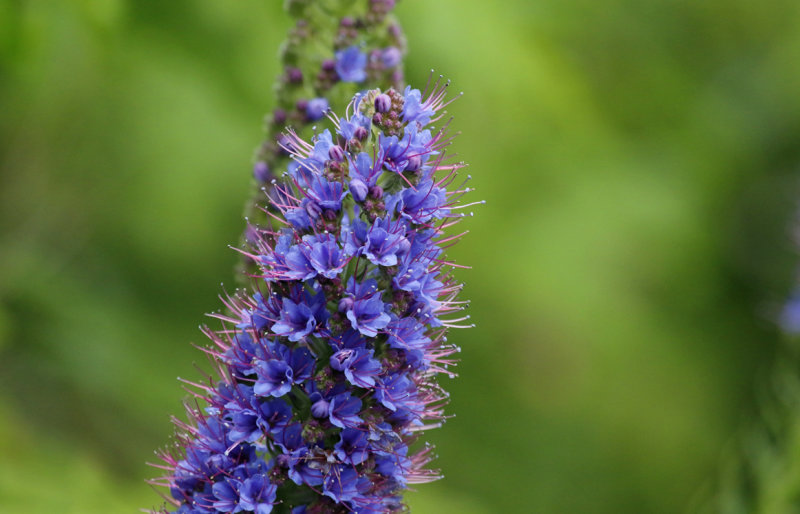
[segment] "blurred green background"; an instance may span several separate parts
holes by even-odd
[[[673,0],[512,0],[489,2],[402,0],[397,10],[409,40],[408,80],[422,86],[431,67],[447,76],[466,95],[449,108],[460,136],[454,148],[471,166],[476,199],[488,200],[465,225],[472,232],[449,256],[475,267],[461,274],[478,328],[450,335],[463,347],[460,377],[451,383],[453,420],[431,436],[447,479],[408,495],[416,513],[671,513],[692,511],[713,497],[720,459],[733,452],[735,437],[754,415],[756,377],[766,372],[781,340],[773,322],[796,277],[790,225],[800,192],[800,7],[796,0]],[[270,108],[279,45],[290,23],[276,0],[0,0],[0,511],[11,513],[123,513],[158,505],[158,497],[143,481],[157,473],[144,464],[172,433],[169,415],[181,413],[179,376],[197,377],[203,313],[217,309],[221,283],[233,288],[236,254],[225,246],[238,242],[254,150],[262,139],[262,117]]]

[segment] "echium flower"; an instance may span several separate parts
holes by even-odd
[[[371,90],[355,96],[342,118],[330,114],[336,132],[323,131],[308,143],[289,131],[286,141],[294,160],[269,207],[275,223],[269,227],[251,227],[255,240],[243,252],[258,265],[253,288],[225,297],[227,313],[214,315],[223,323],[219,330],[203,329],[213,344],[206,348],[218,375],[204,383],[193,383],[200,406],[187,403],[189,423],[178,422],[175,448],[161,453],[165,475],[153,483],[169,488],[167,511],[185,514],[240,512],[305,514],[398,512],[405,509],[401,495],[409,485],[439,479],[439,472],[426,467],[433,457],[431,446],[415,444],[423,431],[442,425],[448,395],[437,382],[438,374],[453,376],[454,355],[460,350],[446,341],[447,328],[464,326],[469,317],[457,314],[467,303],[455,299],[462,286],[449,273],[456,264],[447,260],[442,251],[463,236],[444,234],[463,217],[460,198],[471,189],[454,185],[462,163],[450,162],[444,153],[451,140],[445,129],[431,126],[441,118],[446,86],[437,81],[426,96],[414,89]]]

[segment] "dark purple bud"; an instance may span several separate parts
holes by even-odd
[[[340,300],[338,307],[338,312],[345,312],[352,309],[354,304],[354,298],[347,296]]]
[[[384,67],[389,68],[393,68],[397,66],[400,62],[402,58],[402,53],[398,48],[394,47],[389,47],[383,50],[381,58]]]
[[[368,133],[367,129],[362,126],[360,126],[355,129],[354,133],[354,137],[360,141],[362,141],[366,139],[368,135]]]
[[[303,76],[302,72],[299,68],[293,67],[289,67],[286,71],[286,75],[288,82],[296,84],[302,82]]]
[[[286,111],[280,108],[276,108],[273,113],[272,122],[275,124],[281,125],[285,123],[287,115],[286,116]]]
[[[344,159],[344,152],[341,146],[335,145],[329,149],[329,155],[330,159],[341,163]]]
[[[391,109],[392,105],[392,100],[388,95],[384,94],[380,94],[376,96],[374,101],[375,109],[380,113],[386,113]]]
[[[303,99],[296,101],[296,109],[301,112],[305,111],[307,109],[308,105],[308,101]]]
[[[255,163],[253,171],[254,178],[260,182],[267,182],[273,178],[268,165],[264,161],[260,161]]]
[[[379,185],[375,185],[370,188],[369,193],[373,198],[378,199],[382,198],[383,194],[383,190]]]
[[[343,17],[340,22],[340,26],[344,28],[346,28],[353,27],[355,23],[353,19],[349,17]]]
[[[372,118],[372,120],[373,124],[380,125],[382,124],[382,114],[380,113],[375,113]]]
[[[360,178],[355,178],[350,181],[349,186],[349,190],[351,194],[356,201],[361,202],[365,199],[368,192],[368,188],[366,184]]]
[[[335,211],[331,209],[326,209],[324,212],[324,217],[329,221],[334,221],[337,217],[337,215]]]
[[[321,69],[326,72],[331,72],[335,70],[335,68],[336,64],[334,60],[330,59],[327,59],[322,62]]]
[[[361,150],[362,146],[360,141],[354,137],[350,139],[347,143],[348,147],[353,151],[357,151]]]
[[[305,205],[305,209],[307,213],[311,218],[316,219],[321,215],[322,211],[321,207],[317,203],[313,201],[307,201],[309,202]]]
[[[405,169],[408,171],[416,171],[420,168],[422,164],[421,157],[417,155],[413,155],[408,159],[408,163]]]

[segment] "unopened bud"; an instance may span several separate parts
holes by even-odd
[[[367,129],[362,126],[358,126],[354,131],[354,137],[359,140],[362,141],[366,139],[368,135],[368,133]]]
[[[266,162],[260,161],[254,164],[253,172],[254,178],[260,182],[264,183],[269,181],[272,177],[269,167]]]
[[[330,158],[331,159],[337,162],[342,162],[344,159],[344,152],[340,145],[335,145],[331,146],[328,153]]]
[[[415,155],[409,158],[405,170],[408,171],[415,171],[419,170],[422,165],[421,156]]]
[[[368,192],[368,188],[366,184],[360,178],[355,178],[350,181],[349,185],[349,189],[351,194],[356,201],[361,202],[365,199]]]
[[[391,98],[387,95],[382,93],[376,96],[374,102],[375,107],[376,111],[380,113],[384,113],[388,112],[391,108],[392,104]]]

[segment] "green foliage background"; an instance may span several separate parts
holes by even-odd
[[[452,105],[457,151],[471,166],[477,198],[489,201],[465,224],[472,232],[449,256],[475,268],[462,274],[478,328],[450,336],[463,347],[461,377],[449,384],[456,418],[432,435],[447,479],[408,496],[416,513],[677,513],[709,504],[722,458],[735,452],[735,437],[755,413],[754,383],[767,369],[780,339],[773,323],[796,275],[790,227],[800,188],[800,4],[794,0],[606,0],[510,0],[495,2],[402,0],[397,10],[409,39],[409,81],[423,86],[430,68],[449,77],[466,96]],[[168,415],[181,412],[178,376],[198,377],[201,314],[219,308],[220,281],[233,288],[234,245],[240,232],[253,152],[262,138],[262,115],[269,111],[280,43],[289,23],[276,0],[0,0],[0,512],[119,513],[155,506],[159,498],[143,481],[156,473],[144,464],[172,433]]]

